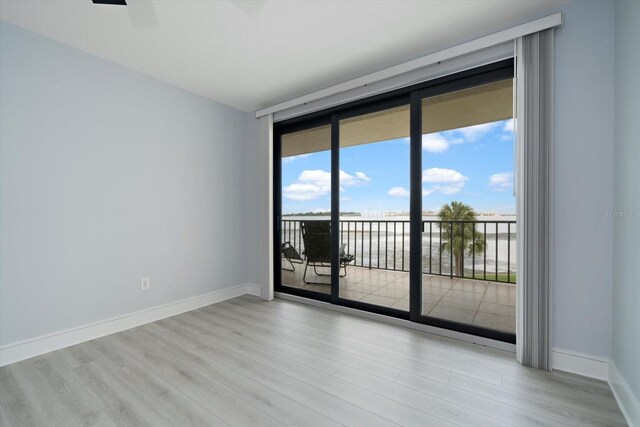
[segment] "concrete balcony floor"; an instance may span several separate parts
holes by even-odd
[[[514,284],[467,279],[453,278],[424,274],[422,282],[423,301],[422,314],[434,317],[515,334],[515,311],[516,289]],[[405,310],[409,310],[409,272],[403,272],[348,266],[346,277],[340,279],[339,293],[342,298],[356,300],[372,304]],[[302,279],[305,265],[296,264],[293,272],[282,269],[282,283],[287,286],[305,289],[330,294],[329,278],[325,276],[316,276],[310,266],[307,275],[307,280],[324,284],[305,284]],[[328,273],[328,269],[319,270],[320,273]],[[283,259],[283,265],[289,264]]]

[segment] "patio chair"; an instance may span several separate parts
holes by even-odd
[[[317,267],[330,267],[331,263],[331,225],[329,221],[304,221],[300,223],[305,250],[306,263],[302,281],[307,284],[329,284],[322,282],[313,282],[307,281],[306,276],[308,267],[312,266],[317,276],[329,276],[331,275],[318,272]],[[347,265],[356,258],[352,255],[344,253],[344,246],[342,244],[339,258],[340,266],[345,272],[339,276],[344,278],[347,274]]]
[[[282,253],[282,257],[287,260],[290,264],[292,268],[288,268],[283,265],[282,269],[289,271],[295,271],[295,267],[294,264],[303,264],[304,262],[298,251],[295,248],[288,240],[287,242],[283,243],[281,249]]]

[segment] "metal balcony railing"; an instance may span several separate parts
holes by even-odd
[[[422,220],[422,272],[426,274],[511,283],[516,283],[516,221],[502,220],[457,221]],[[348,220],[340,220],[340,242],[345,245],[345,252],[355,256],[353,265],[366,268],[399,271],[410,271],[409,257],[410,225],[408,220]],[[283,219],[281,226],[281,234],[282,242],[289,242],[303,255],[304,248],[299,219]]]

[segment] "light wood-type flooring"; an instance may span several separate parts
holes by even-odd
[[[619,426],[626,425],[607,383],[559,372],[542,372],[520,366],[509,353],[284,300],[266,302],[251,296],[244,296],[0,368],[0,425],[5,426],[274,426],[385,426],[400,425],[423,426]]]

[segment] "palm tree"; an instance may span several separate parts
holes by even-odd
[[[454,201],[443,206],[438,214],[440,220],[442,221],[440,225],[442,232],[441,251],[449,251],[452,255],[453,261],[454,275],[461,277],[463,276],[463,262],[465,250],[472,253],[483,253],[485,249],[484,236],[482,232],[474,231],[475,224],[471,222],[476,220],[476,214],[472,207],[461,202]]]

